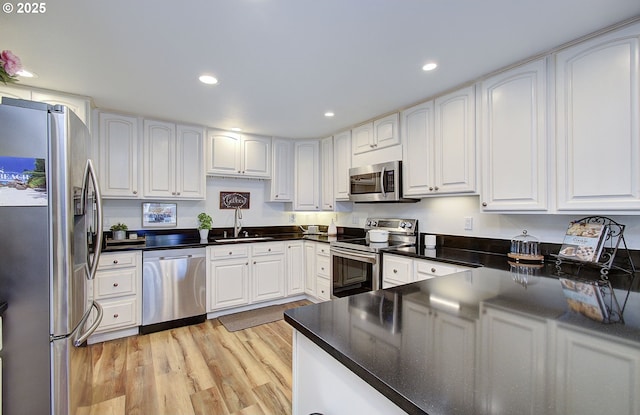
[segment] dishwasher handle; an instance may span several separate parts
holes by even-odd
[[[159,260],[169,260],[184,259],[188,259],[193,257],[193,255],[180,255],[178,256],[163,256],[159,257]]]

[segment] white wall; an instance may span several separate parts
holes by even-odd
[[[505,239],[510,239],[526,229],[529,235],[535,236],[542,242],[561,243],[566,229],[570,221],[590,215],[501,214],[481,213],[477,196],[427,198],[417,203],[407,204],[354,204],[352,212],[337,213],[313,212],[291,212],[291,203],[265,203],[264,181],[255,180],[207,177],[207,201],[178,201],[178,228],[197,228],[196,216],[204,210],[213,217],[213,227],[233,227],[234,210],[219,210],[219,191],[251,192],[250,210],[242,210],[243,226],[279,226],[291,224],[291,215],[295,215],[295,224],[305,225],[310,224],[328,225],[333,217],[338,226],[363,227],[366,217],[403,217],[419,219],[419,232]],[[115,222],[124,222],[132,229],[141,229],[141,205],[144,201],[116,200],[105,200],[105,231]],[[629,248],[640,249],[640,217],[606,215],[626,226],[625,237]],[[465,217],[471,217],[473,221],[473,230],[464,230]]]

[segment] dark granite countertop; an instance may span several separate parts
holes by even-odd
[[[200,240],[196,230],[152,231],[138,231],[140,239],[136,240],[127,240],[122,243],[106,246],[102,252],[110,252],[126,250],[149,250],[174,249],[215,246],[243,243],[254,243],[299,240],[307,240],[326,243],[363,237],[364,230],[356,228],[339,228],[339,234],[334,237],[327,236],[326,232],[318,234],[306,234],[299,231],[297,227],[286,226],[288,227],[264,227],[242,228],[249,233],[246,240],[241,236],[237,238],[225,237],[223,232],[227,230],[227,235],[232,235],[232,231],[225,229],[216,229],[211,231],[206,242]],[[219,239],[238,239],[238,242],[215,242]],[[250,238],[263,237],[268,239],[256,240]]]
[[[509,402],[531,402],[531,372],[526,372],[533,356],[522,355],[522,366],[513,358],[518,356],[519,339],[492,327],[497,312],[508,317],[516,326],[541,325],[546,329],[537,332],[536,344],[549,345],[540,349],[536,367],[541,384],[532,385],[540,390],[557,382],[555,364],[561,357],[554,342],[558,342],[556,332],[560,328],[578,332],[587,339],[605,339],[613,348],[623,345],[636,355],[640,354],[640,293],[631,291],[624,314],[625,323],[602,324],[569,310],[557,277],[544,275],[531,276],[525,285],[510,272],[494,268],[482,267],[451,275],[289,310],[285,312],[285,320],[291,325],[377,390],[410,414],[473,414],[494,413],[489,407],[496,404],[494,392],[500,397],[508,397]],[[508,390],[492,391],[491,385],[504,383],[503,379],[509,379]],[[539,414],[555,413],[552,405],[539,407]],[[614,290],[619,301],[624,300],[627,291]],[[592,399],[616,399],[614,394],[603,394]],[[441,336],[442,324],[456,328]],[[592,373],[593,381],[597,383],[599,374]],[[487,368],[500,368],[500,374]]]

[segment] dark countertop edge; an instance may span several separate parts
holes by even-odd
[[[343,365],[361,379],[410,415],[429,415],[424,411],[409,399],[380,379],[365,368],[334,348],[327,342],[292,317],[291,318],[285,310],[284,319],[286,322]]]
[[[0,301],[0,315],[1,315],[6,311],[8,307],[8,303],[6,301],[2,301],[1,303]]]

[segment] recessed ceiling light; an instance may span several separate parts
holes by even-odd
[[[230,129],[235,132],[239,132],[243,130],[242,129],[238,127],[234,127]]]
[[[23,69],[17,72],[17,74],[18,76],[26,78],[33,78],[38,76],[34,73]]]
[[[218,83],[218,80],[214,77],[210,75],[202,75],[198,78],[201,82],[209,85],[213,85]]]
[[[437,68],[438,65],[435,63],[431,62],[426,64],[421,68],[425,71],[431,71]]]
[[[327,117],[333,117],[335,115],[334,112],[328,111],[329,112],[325,112],[324,116]]]

